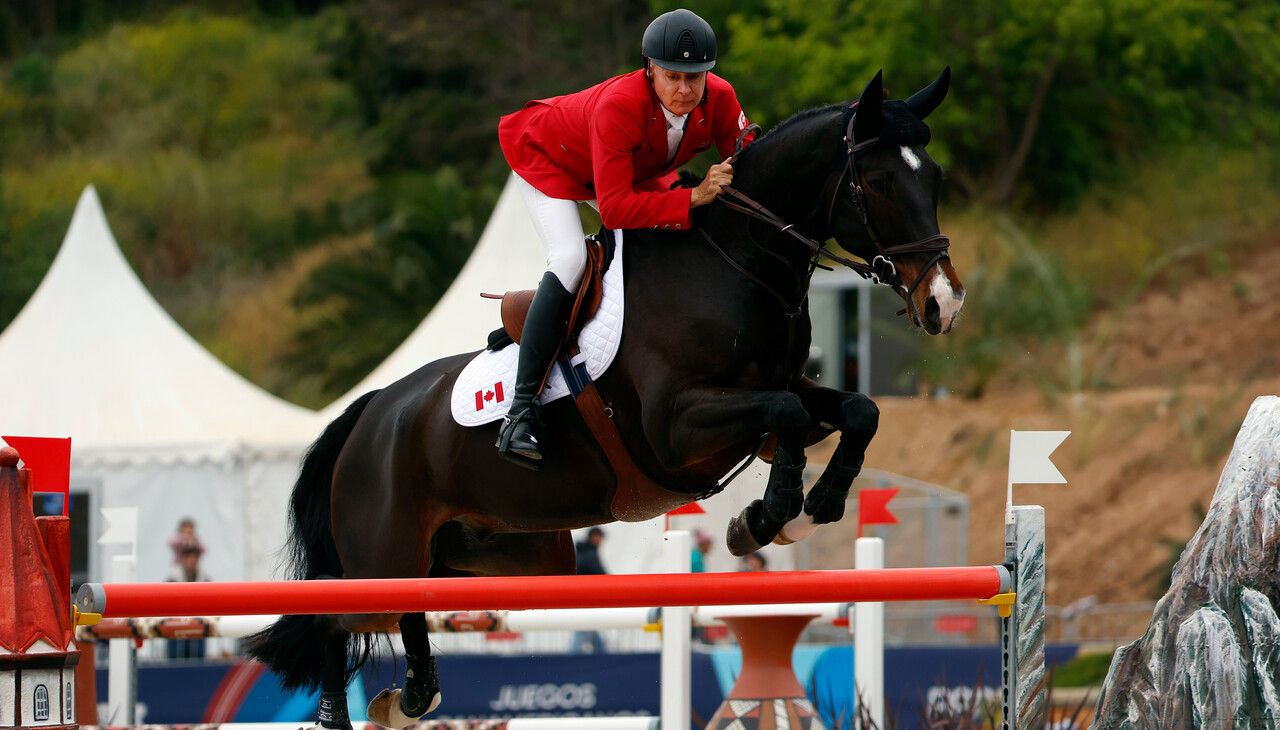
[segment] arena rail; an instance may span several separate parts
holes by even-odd
[[[1012,579],[1006,566],[996,565],[973,567],[735,573],[662,574],[431,579],[350,579],[338,581],[263,581],[215,583],[83,584],[77,593],[76,607],[80,614],[106,617],[161,617],[274,614],[363,614],[453,610],[585,608],[756,604],[763,595],[777,603],[874,602],[964,599],[988,599],[1011,590]]]
[[[660,718],[645,716],[599,716],[595,717],[516,718],[504,720],[455,720],[425,721],[412,725],[408,730],[660,730]],[[263,722],[259,723],[231,723],[112,725],[81,725],[78,730],[312,730],[317,727],[303,722]],[[365,721],[352,721],[353,730],[387,730],[376,723]]]
[[[431,633],[484,633],[609,630],[618,629],[660,629],[660,610],[656,608],[495,610],[426,612],[427,627]],[[222,638],[242,639],[265,629],[279,619],[279,615],[107,618],[95,625],[79,625],[76,630],[76,641],[82,641]],[[691,607],[691,619],[694,626],[724,626],[724,616],[781,615],[813,614],[820,621],[844,626],[849,622],[848,603],[800,603],[796,604],[757,604]]]

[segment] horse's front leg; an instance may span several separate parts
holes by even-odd
[[[795,390],[815,423],[811,443],[821,439],[834,430],[841,432],[840,441],[827,466],[805,499],[804,516],[785,526],[778,542],[793,542],[809,536],[818,525],[836,522],[843,516],[847,497],[852,483],[860,473],[866,451],[878,428],[879,410],[869,397],[859,393],[847,392],[819,386],[805,377]]]
[[[812,422],[798,394],[786,391],[748,391],[708,387],[686,389],[676,400],[674,416],[659,456],[669,466],[678,467],[767,433],[774,434],[777,442],[764,499],[753,501],[729,526],[726,544],[734,556],[746,555],[771,542],[785,524],[800,514],[803,504],[804,447]]]

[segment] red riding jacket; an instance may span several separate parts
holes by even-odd
[[[723,158],[731,156],[737,134],[749,124],[730,83],[708,72],[706,100],[690,113],[678,151],[671,163],[667,164],[667,122],[660,103],[642,69],[610,79],[578,93],[528,102],[523,109],[500,120],[499,142],[512,169],[539,191],[553,198],[576,200],[597,199],[602,220],[609,228],[688,228],[690,224],[690,189],[668,190],[676,169],[714,144]]]

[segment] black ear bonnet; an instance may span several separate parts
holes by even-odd
[[[886,100],[881,103],[884,120],[876,146],[887,144],[903,146],[920,145],[927,145],[931,138],[931,132],[926,123],[916,117],[904,100]],[[847,135],[853,135],[852,124],[857,102],[844,109],[843,124]],[[851,144],[867,141],[861,139],[850,140]]]

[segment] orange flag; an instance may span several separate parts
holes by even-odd
[[[0,436],[10,446],[17,449],[25,467],[32,470],[32,488],[34,492],[51,493],[59,493],[63,495],[63,516],[69,515],[69,469],[71,449],[71,438],[53,438]]]
[[[862,538],[862,526],[870,524],[898,524],[898,520],[889,510],[887,506],[889,501],[901,490],[897,488],[888,488],[884,489],[863,489],[858,492],[858,537]]]

